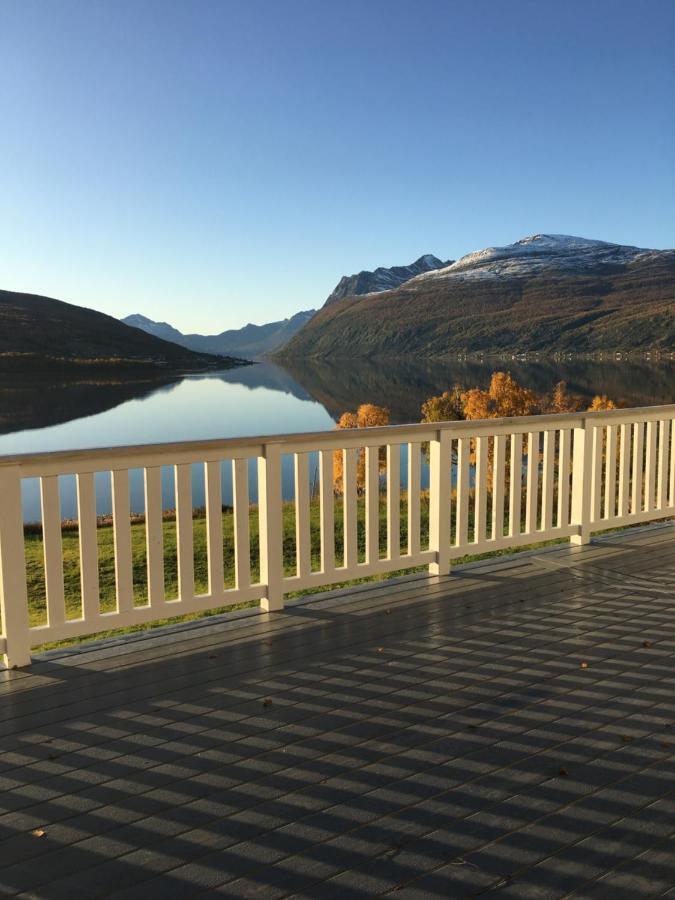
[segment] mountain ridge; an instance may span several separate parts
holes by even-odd
[[[286,319],[261,325],[248,324],[239,329],[230,329],[215,335],[185,334],[166,322],[157,322],[137,312],[121,319],[126,324],[193,350],[202,352],[238,354],[256,359],[260,359],[283,351],[284,346],[311,320],[318,310],[312,309],[299,312]],[[347,296],[364,295],[388,290],[398,286],[421,274],[449,265],[452,261],[444,261],[431,254],[424,254],[408,266],[379,267],[342,277],[324,303],[325,307]]]
[[[357,296],[392,289],[421,274],[450,265],[451,260],[443,261],[432,254],[424,254],[408,266],[377,267],[373,270],[364,270],[349,276],[343,276],[324,303],[324,307],[350,296]]]
[[[123,323],[148,333],[157,335],[196,352],[230,355],[234,354],[258,359],[279,349],[293,337],[311,318],[317,310],[304,310],[286,319],[260,325],[250,323],[238,329],[230,329],[214,335],[184,334],[166,322],[156,322],[141,314],[136,313],[121,319]]]

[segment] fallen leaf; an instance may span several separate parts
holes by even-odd
[[[390,615],[391,613],[391,609],[386,609],[385,612],[386,615]]]
[[[559,776],[563,777],[567,777],[569,773],[567,769],[563,767],[561,767],[558,772]]]
[[[41,837],[45,835],[45,831],[42,829],[38,828],[31,831],[31,835],[35,836],[36,837]]]
[[[661,742],[661,747],[664,749],[668,749],[672,747],[672,743],[667,741],[663,741],[665,742]]]
[[[383,647],[377,647],[376,650],[377,653],[382,653],[384,649]]]
[[[451,861],[450,865],[457,866],[466,866],[474,869],[478,869],[477,865],[462,858],[458,858]]]
[[[588,667],[588,662],[584,661],[583,660],[580,664],[580,668],[583,669],[587,669]]]
[[[267,697],[263,699],[262,704],[264,707],[270,707],[273,703],[272,699],[269,697]]]
[[[622,741],[626,743],[628,743],[632,741],[633,740],[632,736],[628,735],[623,735],[622,737]]]
[[[646,641],[643,641],[643,647],[648,648],[652,647],[652,641],[648,640],[644,640]]]

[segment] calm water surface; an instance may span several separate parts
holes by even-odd
[[[520,382],[538,391],[550,391],[556,382],[565,378],[571,390],[589,398],[601,392],[626,405],[668,404],[675,400],[675,364],[671,361],[617,362],[613,361],[511,362],[412,362],[292,364],[285,368],[266,363],[202,376],[189,376],[171,381],[22,379],[4,378],[0,388],[0,455],[31,452],[333,429],[339,414],[366,401],[389,407],[392,422],[419,421],[421,402],[457,383],[465,387],[486,386],[494,368],[509,369]],[[24,506],[27,520],[39,520],[39,492],[36,480],[25,483]],[[74,479],[63,478],[61,488],[63,517],[75,516]],[[102,474],[97,480],[98,512],[102,515],[110,510],[109,474]],[[131,474],[132,509],[143,510],[142,472]],[[203,504],[203,475],[200,467],[193,467],[194,505]],[[164,473],[165,507],[173,507],[173,474],[168,466]],[[293,496],[292,459],[284,460],[284,494]],[[223,466],[224,503],[231,502],[230,466]],[[255,476],[252,471],[252,496],[255,500]]]

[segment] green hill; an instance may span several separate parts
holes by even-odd
[[[126,325],[114,318],[93,310],[43,296],[0,290],[0,371],[38,371],[88,369],[195,371],[211,368],[227,368],[240,364],[241,360],[194,352]]]

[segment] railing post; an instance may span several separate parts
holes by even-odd
[[[263,456],[258,459],[259,542],[260,546],[260,583],[266,585],[266,594],[261,600],[261,608],[267,611],[283,610],[283,536],[281,474],[281,452],[279,444],[264,444]]]
[[[429,564],[429,573],[433,575],[446,575],[450,573],[451,566],[450,557],[450,514],[451,480],[450,452],[451,436],[449,431],[439,429],[435,439],[430,441],[430,475],[429,498],[429,549],[436,552],[436,561]]]
[[[21,482],[18,466],[0,467],[0,610],[5,641],[4,663],[9,669],[30,665],[31,659],[23,520],[21,497]]]
[[[590,542],[593,461],[592,457],[593,449],[593,421],[585,417],[582,421],[582,426],[574,429],[571,510],[571,524],[578,526],[578,534],[570,536],[570,542],[575,545],[584,545]]]

